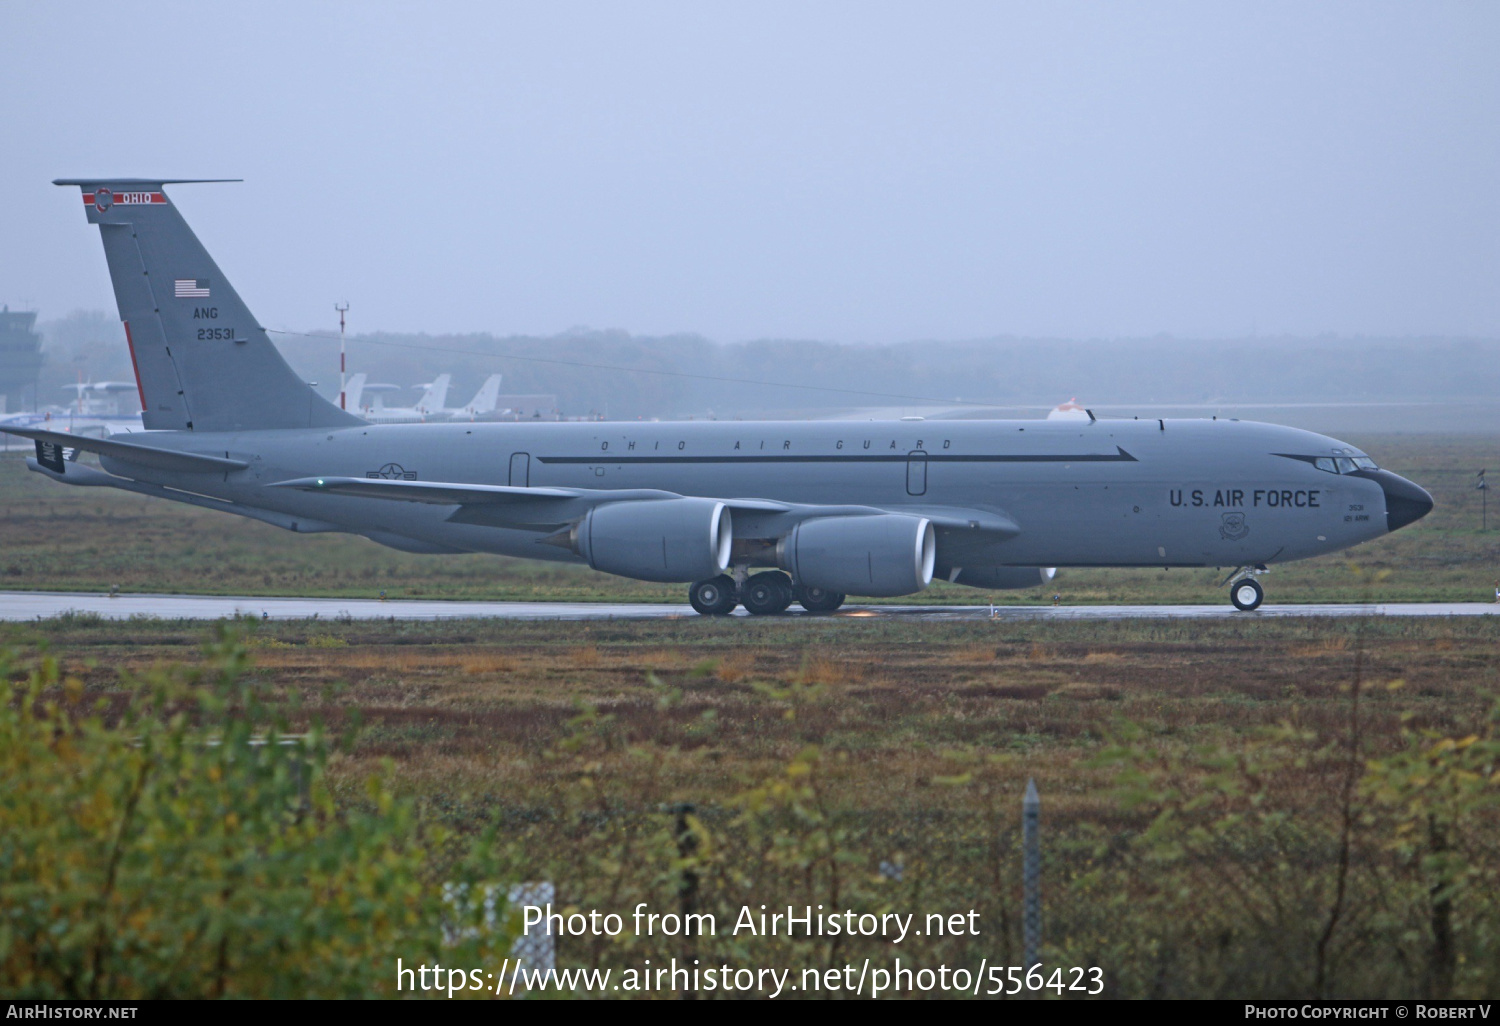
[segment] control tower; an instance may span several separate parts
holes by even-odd
[[[33,312],[13,312],[6,306],[0,309],[0,412],[18,412],[28,407],[35,409],[38,403],[38,379],[43,360],[41,349],[42,338],[34,329],[37,314]]]

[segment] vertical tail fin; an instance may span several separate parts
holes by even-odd
[[[367,376],[364,371],[353,375],[349,378],[345,386],[345,410],[356,412],[362,408],[361,404]]]
[[[499,373],[487,378],[471,402],[461,411],[470,416],[490,413],[494,411],[497,404],[502,377]]]
[[[362,422],[321,397],[292,371],[163,191],[174,179],[56,179],[55,184],[81,186],[89,222],[99,225],[120,315],[124,323],[147,429],[212,431],[351,426]]]
[[[416,405],[416,409],[423,414],[431,414],[440,413],[445,410],[447,394],[451,380],[451,374],[444,373],[437,376],[427,387],[421,399]]]

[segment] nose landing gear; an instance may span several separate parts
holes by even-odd
[[[1238,568],[1227,579],[1230,583],[1230,601],[1239,611],[1253,611],[1262,604],[1264,597],[1264,589],[1254,577],[1267,572],[1265,565],[1257,565]]]
[[[1264,597],[1264,591],[1261,585],[1252,578],[1244,578],[1231,586],[1230,593],[1231,602],[1238,609],[1242,611],[1252,611],[1260,606]]]

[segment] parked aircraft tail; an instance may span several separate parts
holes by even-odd
[[[98,224],[136,375],[145,428],[212,431],[348,426],[362,421],[324,399],[293,372],[166,195],[163,186],[191,180],[95,178],[55,180],[55,184],[80,186],[89,223]]]
[[[349,411],[360,411],[367,378],[367,373],[361,372],[353,375],[348,379],[344,387],[345,401],[345,409]]]
[[[493,413],[497,405],[502,378],[500,374],[489,375],[471,402],[460,412],[471,416]]]
[[[428,385],[421,399],[416,405],[416,409],[423,414],[436,413],[445,409],[447,394],[451,380],[451,374],[444,373],[439,375]]]

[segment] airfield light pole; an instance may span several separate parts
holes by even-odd
[[[336,303],[335,308],[340,317],[340,409],[346,409],[346,360],[345,337],[345,313],[351,308],[346,300],[342,305]]]
[[[1482,532],[1487,531],[1487,498],[1488,486],[1485,477],[1485,469],[1481,469],[1477,475],[1478,479],[1475,488],[1481,493],[1482,503]]]

